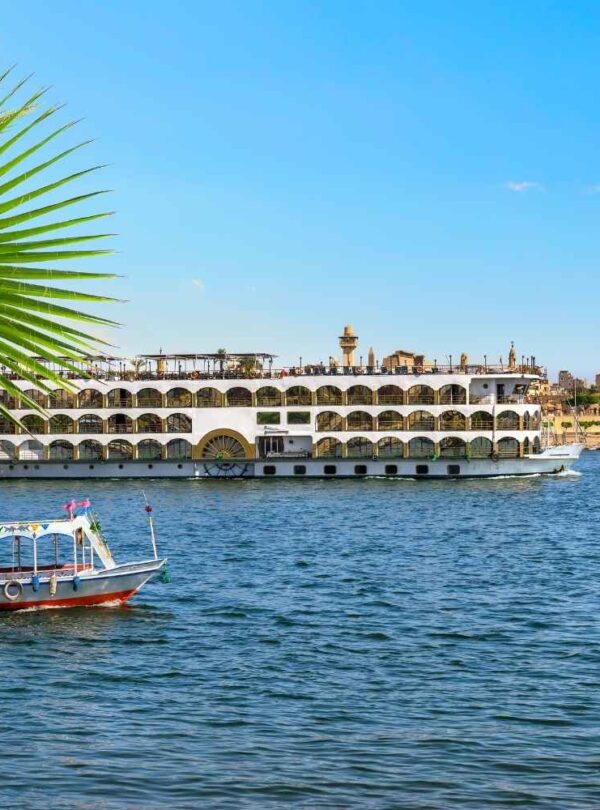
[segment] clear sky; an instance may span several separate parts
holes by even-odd
[[[354,324],[364,356],[372,344],[378,357],[396,348],[416,349],[441,362],[447,354],[505,358],[512,339],[519,355],[533,354],[554,372],[562,366],[588,376],[600,370],[599,323],[600,103],[600,5],[596,2],[356,2],[352,0],[247,2],[30,0],[3,4],[0,38],[4,60],[52,85],[54,99],[68,101],[70,116],[85,116],[81,134],[98,138],[91,153],[93,161],[111,162],[101,184],[111,186],[119,255],[104,262],[126,279],[100,286],[130,302],[110,309],[123,326],[114,336],[122,355],[158,351],[271,351],[288,362],[326,359],[337,352],[337,337],[346,321]]]

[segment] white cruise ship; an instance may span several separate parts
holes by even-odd
[[[13,377],[13,384],[40,403],[45,415],[22,409],[20,400],[5,394],[1,402],[21,421],[22,428],[5,418],[0,419],[0,478],[32,478],[199,477],[203,478],[282,477],[386,477],[451,478],[558,473],[570,467],[580,455],[580,444],[552,447],[542,441],[541,410],[534,391],[541,374],[532,357],[518,364],[512,347],[505,365],[471,364],[463,354],[458,364],[439,365],[411,352],[397,351],[378,363],[370,349],[367,365],[354,363],[358,338],[349,325],[339,339],[342,360],[275,370],[273,354],[231,354],[222,350],[214,354],[142,355],[131,364],[114,358],[90,358],[80,379],[70,379],[77,392],[59,389],[48,395]]]

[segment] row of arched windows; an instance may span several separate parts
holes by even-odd
[[[76,459],[89,461],[108,460],[131,460],[135,459],[156,460],[163,458],[173,460],[192,459],[192,444],[183,439],[173,439],[164,447],[154,439],[143,440],[135,445],[125,440],[118,439],[108,443],[105,448],[98,442],[93,440],[85,440],[76,445],[64,440],[53,441],[46,449],[39,441],[29,440],[18,448],[10,442],[2,441],[0,448],[0,458],[6,459],[66,461]]]
[[[540,440],[536,437],[532,442],[526,438],[522,444],[515,438],[507,437],[500,439],[496,444],[495,451],[492,441],[484,437],[478,437],[469,442],[453,437],[448,437],[442,440],[437,447],[432,440],[426,437],[416,437],[405,443],[398,438],[386,437],[375,443],[365,437],[355,437],[344,443],[332,437],[326,437],[316,443],[316,457],[370,457],[375,456],[421,458],[490,458],[495,454],[503,458],[515,458],[520,456],[522,451],[524,455],[541,452]]]
[[[414,411],[407,416],[403,416],[400,412],[389,410],[375,416],[363,411],[355,411],[344,417],[334,411],[326,411],[318,414],[316,418],[316,428],[319,432],[342,431],[376,431],[399,430],[439,431],[494,430],[494,418],[492,414],[482,411],[474,413],[469,417],[455,410],[445,411],[436,418],[432,413],[421,410]],[[523,414],[522,427],[519,415],[513,411],[503,411],[496,416],[496,430],[536,430],[539,426],[539,416],[531,417],[529,413]]]
[[[324,405],[434,405],[467,405],[467,390],[464,386],[453,384],[442,387],[437,391],[426,385],[414,385],[406,391],[395,385],[381,386],[375,391],[363,385],[352,386],[345,391],[333,385],[323,385],[314,392],[305,386],[293,386],[284,391],[272,386],[262,386],[254,394],[246,387],[235,386],[223,392],[211,387],[204,387],[194,393],[178,386],[164,393],[151,387],[142,389],[135,393],[123,388],[115,388],[104,392],[94,389],[86,389],[73,393],[60,389],[48,395],[36,389],[25,390],[23,394],[45,409],[62,409],[138,408],[238,407],[268,407]],[[15,398],[4,393],[0,395],[0,402],[12,410],[20,405]],[[26,408],[27,403],[21,403],[21,407]]]
[[[437,458],[489,458],[495,455],[501,458],[514,458],[531,453],[541,453],[540,439],[536,437],[532,442],[527,437],[521,444],[516,438],[508,437],[500,439],[495,446],[488,438],[478,437],[469,442],[453,437],[444,438],[437,447],[432,440],[426,437],[416,437],[405,443],[396,437],[384,437],[376,443],[361,435],[344,443],[332,437],[326,437],[317,442],[315,456],[320,457],[382,457]],[[88,461],[109,460],[157,460],[163,458],[174,460],[192,459],[192,444],[184,439],[173,439],[164,447],[154,439],[145,439],[134,445],[127,440],[117,439],[108,443],[104,449],[99,442],[87,439],[76,445],[64,440],[53,441],[46,449],[37,440],[28,440],[18,448],[9,441],[0,442],[0,458],[6,459],[67,461],[75,459]]]
[[[146,413],[134,419],[125,414],[115,414],[104,420],[96,414],[87,414],[75,420],[64,414],[53,416],[47,421],[37,414],[30,414],[23,417],[21,421],[26,431],[32,434],[50,434],[139,433],[192,433],[192,421],[187,415],[179,413],[170,414],[164,420],[156,414]],[[19,429],[10,419],[0,418],[0,434],[14,435]]]

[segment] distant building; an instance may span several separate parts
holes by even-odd
[[[571,390],[573,388],[574,378],[572,374],[567,370],[560,370],[558,377],[558,384],[559,388],[565,391]]]
[[[595,384],[596,388],[600,389],[600,373],[597,373],[595,376]]]

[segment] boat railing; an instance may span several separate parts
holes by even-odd
[[[17,567],[5,566],[0,568],[0,581],[15,580],[30,580],[34,574],[34,570],[33,566],[25,566]],[[75,573],[75,566],[71,563],[52,565],[47,566],[38,566],[36,574],[40,577],[50,577],[55,574],[58,577],[72,577]],[[77,564],[76,574],[78,574],[95,569],[91,564]]]
[[[180,369],[173,371],[143,370],[139,371],[109,370],[95,371],[83,370],[79,376],[71,372],[65,373],[53,368],[53,372],[68,380],[89,378],[101,381],[123,382],[173,380],[196,380],[200,381],[219,380],[279,379],[289,377],[331,376],[331,377],[372,375],[386,378],[407,375],[439,375],[492,376],[524,374],[538,376],[543,375],[544,370],[537,366],[527,364],[513,367],[503,365],[475,364],[466,365],[440,364],[409,365],[392,367],[359,365],[346,367],[328,364],[312,364],[277,368],[235,369]],[[6,373],[7,377],[12,380],[22,379],[17,373]],[[36,375],[39,380],[45,379],[44,375]],[[122,407],[127,407],[127,401],[123,401]]]

